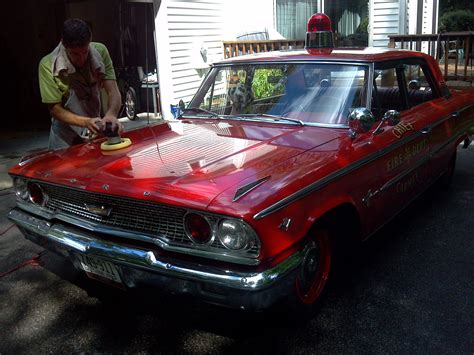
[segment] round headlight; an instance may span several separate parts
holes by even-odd
[[[249,243],[249,236],[247,228],[244,224],[237,220],[232,220],[227,219],[220,221],[218,227],[217,234],[220,241],[227,249],[234,250],[239,250],[243,249],[247,247]]]
[[[195,213],[188,213],[185,217],[184,223],[187,236],[196,244],[205,244],[211,241],[212,236],[212,232],[211,227],[207,219],[200,215]]]
[[[20,199],[25,201],[28,199],[29,195],[27,186],[27,182],[25,179],[21,178],[15,177],[13,181],[15,194]]]
[[[38,205],[43,205],[45,198],[44,194],[41,188],[38,184],[30,182],[28,182],[27,186],[29,193],[29,197],[31,202]]]

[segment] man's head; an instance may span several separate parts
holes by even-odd
[[[83,67],[88,58],[89,50],[89,43],[90,43],[92,34],[90,29],[86,22],[80,19],[67,19],[64,23],[61,35],[62,37],[62,43],[66,49],[67,54],[72,64],[77,67]]]

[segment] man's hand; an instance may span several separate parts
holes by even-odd
[[[112,131],[117,131],[120,135],[123,131],[123,127],[121,123],[121,122],[118,121],[117,117],[110,115],[105,115],[102,120],[103,127],[105,128],[105,124],[109,121],[112,125]]]
[[[100,132],[105,125],[100,117],[95,117],[93,118],[87,118],[85,121],[85,127],[91,132],[96,135]]]

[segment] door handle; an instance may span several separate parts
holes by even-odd
[[[460,113],[456,111],[457,112],[453,112],[451,115],[451,117],[455,119],[459,118],[460,114]]]
[[[427,134],[431,132],[432,131],[432,127],[430,126],[426,127],[425,127],[419,131],[423,134]]]

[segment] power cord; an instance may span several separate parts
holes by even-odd
[[[11,224],[9,227],[4,230],[5,231],[0,232],[0,236],[2,236],[8,232],[8,231],[14,227],[15,227],[15,224]]]
[[[1,278],[10,274],[16,271],[25,266],[31,265],[32,266],[40,266],[40,260],[41,256],[47,252],[47,250],[44,250],[32,258],[28,260],[3,273],[0,273],[0,278]]]

